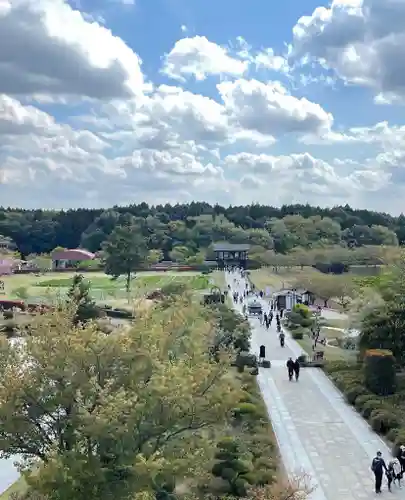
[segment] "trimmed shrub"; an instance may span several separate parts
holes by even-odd
[[[389,441],[394,442],[398,436],[401,431],[399,428],[396,428],[394,427],[387,432],[386,437]]]
[[[267,417],[263,413],[260,408],[253,404],[245,402],[241,402],[238,407],[234,408],[233,412],[233,416],[235,420],[239,421],[246,420],[259,420]]]
[[[389,395],[395,393],[396,381],[395,359],[391,351],[379,349],[371,349],[366,351],[364,359],[364,366],[365,384],[368,389],[372,392],[379,395]]]
[[[355,400],[355,401],[354,405],[357,411],[362,412],[364,405],[364,404],[373,399],[375,399],[375,395],[367,393],[366,394],[362,394],[358,396]]]
[[[304,336],[303,332],[299,331],[293,331],[292,334],[292,338],[296,340],[302,340]]]
[[[358,370],[359,368],[358,364],[356,363],[338,360],[334,361],[327,361],[324,368],[327,373],[331,374],[337,372]]]
[[[391,412],[387,410],[381,410],[377,409],[372,412],[370,416],[370,424],[374,431],[380,434],[386,434],[389,430],[398,426],[399,425],[399,421],[396,415]]]
[[[235,363],[238,368],[247,366],[245,367],[253,368],[257,367],[257,358],[255,355],[248,352],[243,351],[237,354],[236,358]]]
[[[346,399],[349,404],[354,405],[357,398],[362,395],[366,394],[367,391],[364,386],[360,385],[353,385],[355,386],[351,387],[345,391],[345,395],[344,393]]]
[[[371,400],[370,400],[363,404],[362,415],[365,419],[369,419],[372,412],[377,409],[381,410],[384,409],[384,404],[382,400],[375,399]]]

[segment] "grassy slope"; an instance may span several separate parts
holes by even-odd
[[[19,493],[21,494],[27,491],[27,486],[25,480],[21,477],[4,492],[0,494],[0,500],[7,500],[9,499],[11,494],[14,493]]]

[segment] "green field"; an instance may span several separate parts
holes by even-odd
[[[72,283],[74,273],[49,273],[40,276],[32,274],[28,275],[17,275],[1,277],[5,285],[5,291],[2,296],[6,299],[18,299],[36,302],[48,301],[55,297],[65,295]],[[208,276],[197,273],[178,273],[172,272],[146,273],[138,273],[131,283],[131,296],[143,295],[148,292],[172,282],[179,282],[187,284],[194,290],[204,290],[210,287]],[[126,290],[126,281],[123,276],[115,280],[100,272],[85,275],[90,285],[92,295],[95,300],[110,303],[118,303],[122,301],[128,301],[128,294]]]

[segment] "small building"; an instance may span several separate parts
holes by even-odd
[[[70,268],[74,268],[79,263],[84,261],[93,260],[96,255],[84,249],[64,249],[52,252],[52,269],[57,270]]]
[[[313,293],[307,290],[303,289],[285,289],[281,290],[273,295],[275,302],[277,308],[289,311],[293,309],[295,305],[300,304],[305,304],[309,306],[313,305],[315,301],[315,297]]]
[[[247,244],[233,244],[225,242],[221,243],[222,242],[213,244],[213,250],[215,254],[217,264],[220,269],[222,269],[228,266],[236,266],[241,268],[246,269],[247,266],[248,252],[251,246]]]

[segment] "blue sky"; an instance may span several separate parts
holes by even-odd
[[[301,201],[322,205],[345,204],[399,213],[404,192],[405,126],[403,117],[405,94],[405,3],[401,0],[335,0],[328,2],[313,0],[286,0],[282,2],[211,0],[4,0],[0,4],[0,59],[7,63],[0,66],[0,198],[3,205],[51,208],[90,206],[104,207],[144,201],[155,203],[200,200],[228,204],[257,202],[276,205]]]

